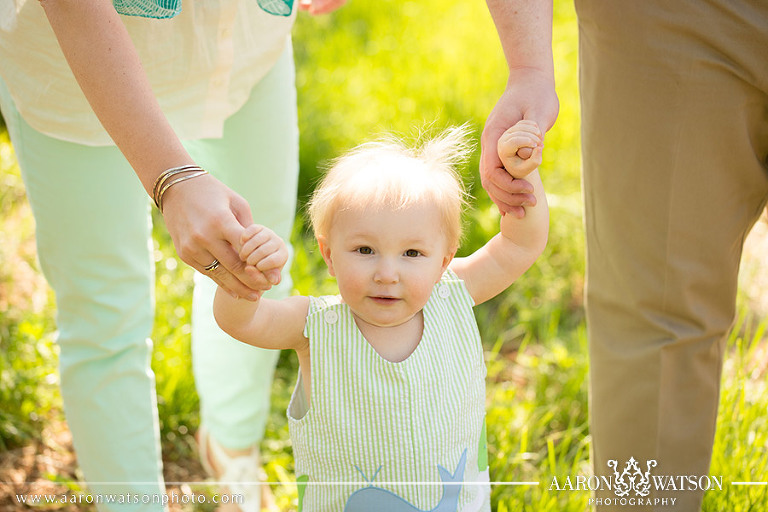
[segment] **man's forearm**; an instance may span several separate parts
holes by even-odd
[[[552,25],[553,7],[552,0],[487,0],[487,5],[495,24],[504,52],[507,63],[511,71],[517,68],[537,68],[547,73],[554,79],[554,72],[552,52]]]

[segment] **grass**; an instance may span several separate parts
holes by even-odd
[[[0,138],[0,217],[3,227],[0,231],[0,290],[0,451],[25,443],[34,438],[39,431],[48,412],[59,404],[54,366],[40,363],[51,359],[55,351],[52,334],[54,327],[51,313],[47,306],[49,293],[44,281],[36,270],[36,254],[32,237],[34,228],[30,210],[25,200],[23,186],[7,135],[3,134]]]
[[[579,173],[579,122],[576,59],[576,24],[571,2],[556,1],[554,45],[561,110],[557,126],[549,133],[542,171],[552,210],[550,243],[540,262],[506,293],[476,310],[488,360],[488,434],[491,475],[495,481],[538,481],[539,486],[493,486],[494,510],[581,511],[587,509],[587,492],[552,492],[547,489],[553,476],[588,475],[590,442],[587,418],[587,348],[582,307],[584,252]],[[478,137],[484,120],[505,85],[505,63],[484,3],[428,0],[413,2],[382,0],[375,5],[354,1],[331,17],[300,19],[295,32],[301,137],[300,200],[307,198],[322,164],[352,146],[387,131],[415,137],[419,127],[470,123]],[[61,416],[57,387],[54,309],[51,295],[36,269],[31,217],[7,136],[0,137],[0,291],[0,461],[13,449],[40,440],[46,424]],[[189,343],[192,270],[180,263],[158,216],[155,229],[158,301],[152,364],[156,374],[163,448],[167,466],[188,465],[195,455],[192,435],[198,427],[198,401],[192,380]],[[752,318],[743,300],[737,325],[730,336],[712,474],[725,476],[725,481],[768,481],[768,392],[766,381],[765,323]],[[268,479],[286,483],[273,489],[280,508],[290,510],[297,500],[284,411],[297,373],[295,356],[283,353],[275,376],[272,411],[263,448]],[[296,289],[302,293],[329,293],[334,289],[300,216],[292,237],[297,250],[293,274]],[[477,152],[464,173],[476,198],[466,217],[468,235],[462,251],[473,250],[497,229],[497,216],[476,179]],[[726,485],[723,491],[706,494],[705,512],[768,510],[767,488]]]

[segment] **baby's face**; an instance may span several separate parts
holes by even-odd
[[[342,211],[334,216],[334,223],[328,235],[323,253],[332,275],[336,276],[341,296],[360,320],[374,326],[389,327],[400,325],[411,319],[424,307],[435,285],[453,257],[442,229],[439,211],[434,206],[417,204],[401,210],[378,208],[359,208]]]

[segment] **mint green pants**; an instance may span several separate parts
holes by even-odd
[[[154,268],[151,237],[150,200],[117,147],[88,147],[48,137],[30,127],[19,115],[4,85],[0,80],[0,105],[16,152],[36,222],[37,247],[41,267],[56,296],[62,398],[79,463],[93,493],[158,493],[163,491],[158,422],[153,373],[150,368],[151,334],[154,316]],[[194,160],[249,201],[255,222],[267,225],[288,241],[294,220],[298,171],[298,131],[292,53],[289,47],[271,72],[255,87],[248,102],[225,123],[223,138],[184,142]],[[254,348],[228,338],[216,325],[211,312],[215,283],[200,275],[195,278],[192,337],[193,367],[201,405],[201,420],[220,443],[229,448],[247,448],[261,439],[269,409],[270,386],[277,353]],[[286,268],[281,286],[270,291],[273,295],[288,294],[292,285]],[[138,503],[118,510],[162,510],[161,506]]]

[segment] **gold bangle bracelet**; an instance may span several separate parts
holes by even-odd
[[[171,173],[175,173],[179,171],[189,170],[194,168],[198,168],[198,166],[193,164],[189,164],[187,165],[170,168],[165,170],[158,175],[154,183],[153,192],[156,192],[159,188],[159,184],[165,177]]]
[[[176,175],[186,173],[197,171],[202,171],[202,169],[195,165],[190,165],[166,170],[157,178],[153,192],[153,197],[155,204],[159,206],[160,191],[164,188],[165,183],[171,178]]]
[[[164,185],[158,194],[157,203],[158,208],[162,214],[163,211],[163,197],[167,190],[171,187],[181,182],[201,176],[208,174],[208,172],[202,169],[198,172],[195,172],[191,174],[177,178]]]
[[[165,182],[172,176],[182,173],[202,170],[198,165],[187,165],[178,167],[170,168],[162,172],[156,179],[153,186],[152,196],[155,203],[158,207],[159,192],[162,188]]]

